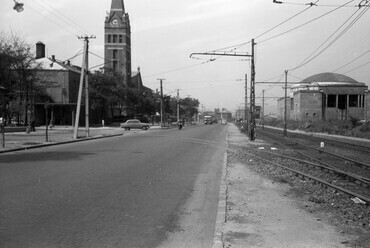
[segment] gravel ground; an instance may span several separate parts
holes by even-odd
[[[253,171],[267,178],[289,187],[289,196],[297,201],[301,208],[317,217],[318,220],[323,220],[327,221],[332,225],[336,227],[337,231],[349,238],[341,243],[349,247],[356,247],[360,248],[370,247],[370,205],[355,204],[349,196],[337,192],[330,188],[327,188],[315,183],[301,179],[289,172],[271,165],[266,164],[266,162],[260,162],[255,158],[251,158],[250,154],[260,155],[257,144],[247,149],[231,145],[228,154],[228,161],[239,162],[243,164]],[[271,148],[269,147],[265,145],[266,150]]]

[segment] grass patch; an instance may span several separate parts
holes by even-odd
[[[363,123],[353,119],[348,121],[335,120],[323,121],[315,121],[303,122],[288,120],[287,124],[287,128],[291,130],[300,130],[308,132],[318,132],[339,135],[355,137],[370,139],[370,122]],[[284,122],[281,120],[273,119],[265,120],[265,125],[272,126],[280,128],[284,128]]]

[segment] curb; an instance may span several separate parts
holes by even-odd
[[[66,144],[71,143],[75,143],[80,142],[93,140],[98,139],[114,137],[118,136],[122,136],[124,134],[116,134],[112,135],[101,135],[85,138],[80,139],[63,141],[57,142],[48,143],[44,144],[36,145],[25,147],[17,148],[6,150],[0,151],[0,154],[17,151],[29,150],[34,149],[51,146]]]
[[[222,240],[223,234],[222,227],[223,225],[226,221],[226,216],[227,190],[228,190],[226,181],[227,177],[227,157],[228,143],[227,141],[226,151],[224,155],[224,159],[223,164],[221,180],[219,194],[219,201],[217,215],[216,219],[214,235],[214,239],[212,248],[223,248],[224,244]]]

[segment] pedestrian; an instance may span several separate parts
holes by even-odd
[[[35,122],[33,119],[30,124],[31,130],[31,132],[35,132]]]

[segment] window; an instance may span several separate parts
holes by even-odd
[[[327,95],[327,107],[330,108],[330,107],[335,108],[336,106],[336,100],[337,96],[335,95]]]
[[[343,109],[341,110],[347,109],[347,95],[338,95],[338,109]]]
[[[113,55],[112,57],[115,61],[118,57],[118,50],[114,49],[113,51],[112,49]]]
[[[117,61],[113,61],[113,68],[112,68],[114,72],[117,72],[117,67],[118,69],[117,65],[118,67],[118,62]]]
[[[358,107],[358,95],[349,95],[349,107]]]
[[[291,110],[294,110],[294,98],[291,98],[290,102],[291,106]]]
[[[111,35],[108,35],[107,43],[111,43]]]
[[[117,43],[117,35],[113,35],[113,43]]]
[[[119,35],[119,43],[123,43],[123,35]]]

